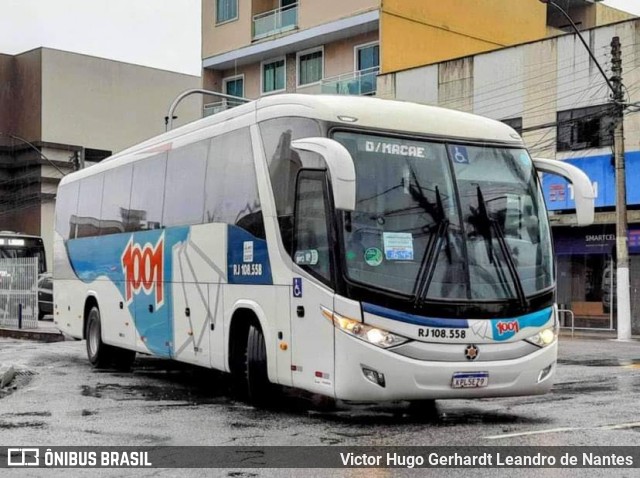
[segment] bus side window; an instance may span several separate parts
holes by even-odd
[[[133,166],[129,164],[121,167],[115,168],[105,172],[102,205],[102,210],[100,220],[100,234],[104,235],[122,233],[130,229],[128,224],[129,218]]]
[[[167,154],[163,153],[153,157],[134,163],[130,209],[127,212],[127,232],[133,232],[143,230],[159,229],[161,225],[164,197],[164,189]]]
[[[242,228],[259,239],[265,239],[264,223],[258,191],[250,133],[248,128],[243,128],[213,138],[209,149],[205,185],[205,204],[204,223],[217,222],[229,224]]]
[[[104,177],[103,173],[94,176],[90,176],[81,180],[80,185],[77,213],[75,217],[76,229],[76,238],[89,237],[98,235],[100,230],[100,219],[102,196]]]
[[[206,161],[210,142],[206,140],[190,144],[170,151],[167,166],[163,219],[163,223],[165,227],[201,224],[203,220],[204,196]]]
[[[324,282],[330,285],[331,277],[331,250],[329,238],[327,211],[326,172],[317,170],[301,170],[298,176],[296,192],[294,236],[294,262]]]
[[[64,185],[58,188],[56,200],[56,206],[55,229],[58,234],[65,240],[75,237],[75,231],[71,230],[75,228],[75,224],[72,224],[72,218],[75,218],[77,209],[78,198],[79,182],[77,181],[72,183]]]
[[[291,141],[302,138],[322,136],[320,125],[316,120],[298,117],[284,117],[267,120],[259,123],[265,154],[267,159],[271,184],[275,202],[282,241],[287,252],[292,255],[293,212],[294,206],[296,176],[301,167],[318,167],[307,163],[301,153],[291,149]]]

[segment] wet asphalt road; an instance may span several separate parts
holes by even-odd
[[[44,446],[57,445],[343,445],[410,445],[423,446],[446,445],[640,445],[640,343],[603,340],[575,340],[562,338],[560,348],[559,366],[552,393],[542,396],[493,399],[438,401],[438,416],[423,418],[410,415],[404,403],[381,406],[340,406],[336,410],[317,398],[288,393],[274,409],[260,410],[233,399],[225,375],[148,357],[138,357],[132,373],[93,370],[87,361],[84,342],[71,341],[48,344],[0,338],[0,363],[12,363],[19,372],[14,393],[0,397],[0,445]],[[197,476],[365,476],[441,476],[444,470],[368,470],[298,470],[202,471]],[[625,471],[595,470],[570,472],[566,470],[537,470],[535,476],[637,476],[638,469]],[[460,470],[447,472],[447,476],[526,476],[526,470]],[[33,470],[20,476],[67,476],[83,470]],[[139,476],[183,476],[176,470],[144,470]],[[123,470],[93,470],[92,476],[122,476]],[[186,476],[196,476],[192,470],[181,472]]]

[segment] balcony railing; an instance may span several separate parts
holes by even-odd
[[[238,101],[227,99],[219,101],[205,104],[203,108],[203,118],[211,115],[216,114],[234,107],[243,104],[244,102],[238,100]]]
[[[253,39],[256,40],[287,31],[296,28],[298,23],[298,3],[294,3],[277,9],[258,14],[253,16]]]
[[[374,67],[368,69],[356,71],[351,73],[340,75],[322,80],[321,92],[324,94],[363,95],[374,95],[376,91],[376,79],[379,72],[379,67]]]

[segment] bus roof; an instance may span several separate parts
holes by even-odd
[[[41,237],[36,235],[28,234],[23,233],[19,232],[3,230],[4,231],[0,231],[0,237],[22,238],[37,239],[41,239]]]
[[[290,116],[307,117],[351,126],[443,137],[504,143],[523,147],[522,139],[512,128],[501,122],[473,114],[433,106],[401,101],[359,96],[336,95],[279,94],[265,97],[195,121],[147,140],[124,150],[108,158],[96,166],[78,172],[64,178],[61,183],[65,183],[109,169],[116,166],[112,161],[147,151],[160,151],[171,149],[171,144],[182,137],[200,132],[220,124],[236,122],[244,117],[248,120],[246,124],[274,118]]]

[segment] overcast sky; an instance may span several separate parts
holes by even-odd
[[[200,75],[200,16],[201,0],[0,0],[0,52],[14,54],[43,46],[82,53],[196,75]],[[605,4],[640,15],[640,0],[605,0]]]

